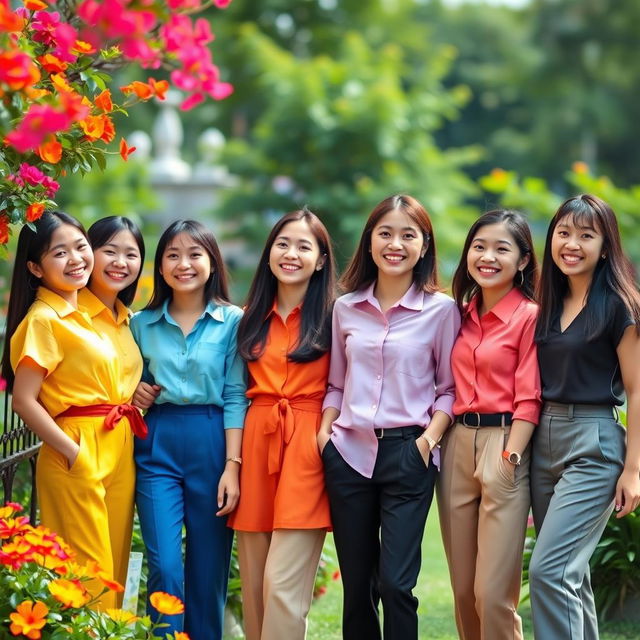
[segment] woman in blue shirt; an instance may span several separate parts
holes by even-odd
[[[132,318],[131,327],[143,357],[145,371],[133,401],[141,408],[149,408],[146,418],[150,435],[144,440],[136,439],[135,458],[137,471],[136,500],[148,561],[148,593],[163,591],[180,597],[185,603],[185,614],[162,618],[171,625],[165,632],[186,631],[192,640],[221,640],[223,616],[233,532],[226,527],[226,515],[234,509],[239,497],[239,475],[242,429],[247,402],[245,365],[237,352],[237,329],[242,311],[229,303],[225,267],[214,235],[197,221],[175,221],[160,237],[154,263],[154,293],[146,308]],[[182,556],[182,526],[186,529],[185,560]]]

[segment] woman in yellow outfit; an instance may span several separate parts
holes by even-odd
[[[26,226],[20,232],[10,295],[3,363],[3,374],[13,395],[13,408],[43,442],[38,461],[36,478],[42,524],[60,534],[75,551],[79,562],[96,561],[106,577],[122,578],[126,570],[133,498],[132,428],[142,431],[144,424],[137,411],[129,403],[135,384],[126,385],[121,354],[107,332],[97,329],[88,312],[78,304],[78,291],[86,285],[95,261],[84,230],[75,219],[61,212],[46,212],[35,224],[35,231]],[[104,608],[117,606],[117,594],[108,591],[98,603]],[[95,579],[87,585],[94,597],[102,591],[102,584]],[[129,357],[139,363],[132,368],[141,367],[140,355],[134,352]]]

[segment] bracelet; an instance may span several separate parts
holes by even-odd
[[[242,458],[240,457],[228,457],[227,459],[226,457],[226,462],[234,462],[240,465],[242,464]]]
[[[437,448],[439,448],[439,440],[437,441],[430,437],[425,431],[420,437],[427,441],[430,451],[432,451]]]

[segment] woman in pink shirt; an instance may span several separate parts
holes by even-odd
[[[420,568],[420,548],[437,472],[437,443],[451,422],[454,385],[450,362],[451,351],[461,320],[454,301],[438,291],[435,244],[431,222],[423,206],[411,196],[397,195],[381,201],[368,218],[360,242],[340,283],[347,293],[336,301],[333,314],[332,344],[329,383],[318,440],[324,466],[337,552],[344,586],[343,640],[381,640],[378,605],[381,598],[384,610],[384,640],[418,640],[417,600],[412,593]]]
[[[529,440],[538,421],[541,405],[540,383],[534,338],[538,306],[533,301],[537,267],[529,228],[522,214],[504,209],[484,213],[470,228],[453,282],[453,294],[463,315],[462,326],[453,350],[452,359],[456,396],[454,407],[456,422],[443,439],[441,472],[438,481],[438,499],[441,529],[454,593],[456,623],[461,640],[522,640],[522,624],[516,610],[519,599],[523,546],[530,503],[529,486]]]

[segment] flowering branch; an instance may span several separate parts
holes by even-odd
[[[6,0],[0,1],[0,225],[0,246],[8,241],[11,225],[31,224],[48,207],[55,206],[54,197],[59,187],[57,179],[69,172],[86,172],[106,165],[105,147],[115,139],[116,131],[111,114],[124,111],[135,103],[153,98],[164,99],[170,82],[149,77],[145,82],[136,81],[120,89],[124,101],[116,99],[109,88],[112,71],[133,63],[145,69],[168,69],[171,84],[187,94],[180,108],[190,109],[209,97],[219,101],[232,93],[232,85],[222,82],[209,48],[214,36],[204,18],[193,19],[191,15],[213,5],[224,9],[231,0],[102,0],[23,0],[23,6],[13,11]],[[135,150],[122,138],[118,146],[124,160]]]

